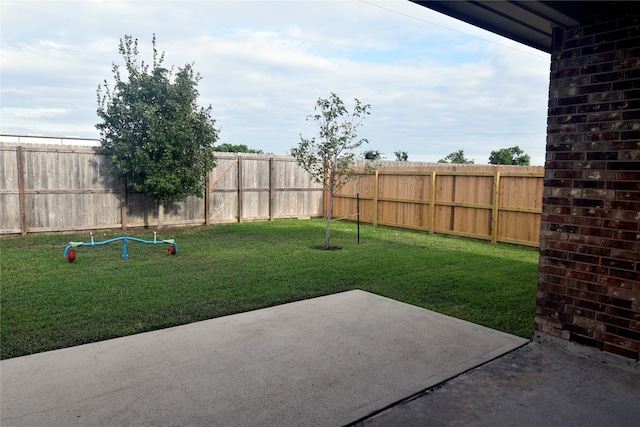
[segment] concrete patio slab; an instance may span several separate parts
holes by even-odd
[[[352,291],[121,338],[6,360],[0,362],[1,426],[141,425],[227,426],[344,425],[354,422],[408,397],[525,345],[527,340],[363,291]]]
[[[532,427],[549,426],[576,427],[595,426],[638,427],[640,418],[640,362],[543,334],[537,333],[534,341],[506,355],[474,369],[358,423],[352,427],[439,427],[443,426],[476,427]]]

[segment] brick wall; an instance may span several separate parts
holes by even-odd
[[[586,2],[583,24],[576,28],[554,30],[554,45],[552,55],[549,97],[547,148],[536,320],[536,330],[638,360],[640,351],[640,5],[629,2]]]

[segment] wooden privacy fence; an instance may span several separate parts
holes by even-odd
[[[155,203],[132,191],[111,176],[108,159],[95,147],[0,144],[0,234],[85,230],[136,227],[154,227],[157,223],[157,209]],[[207,187],[204,198],[190,197],[184,202],[171,203],[166,206],[164,224],[174,226],[322,216],[322,186],[313,182],[305,171],[301,169],[292,157],[254,154],[216,153],[219,165],[209,173]]]
[[[523,167],[479,165],[446,165],[429,164],[419,167],[386,167],[378,165],[374,173],[362,176],[344,186],[334,198],[333,217],[338,218],[345,217],[353,219],[357,209],[357,199],[359,199],[361,221],[373,224],[404,228],[490,240],[493,243],[500,242],[539,247],[544,171],[544,167]]]
[[[356,198],[359,191],[361,221],[374,224],[450,234],[539,247],[544,168],[538,167],[421,164],[405,162],[378,162],[375,173],[363,176],[341,188],[335,199],[333,217],[338,218],[356,214]],[[108,159],[95,147],[0,144],[0,235],[25,233],[136,227],[156,227],[157,209],[155,203],[132,191],[111,176]],[[216,153],[219,165],[208,174],[207,190],[203,198],[189,197],[186,201],[165,205],[164,225],[176,226],[322,216],[327,211],[323,203],[323,187],[312,180],[292,157],[254,154]]]

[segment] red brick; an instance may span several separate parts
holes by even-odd
[[[635,198],[630,195],[626,197],[616,197],[619,199],[640,200],[640,181],[632,181],[619,180],[615,181],[606,181],[606,189],[617,190],[622,190],[630,192],[635,192]],[[622,175],[623,173],[618,174]]]
[[[631,301],[631,309],[636,310],[640,309],[640,291],[632,289],[633,287],[622,288],[618,287],[607,287],[607,295],[622,299]]]
[[[596,189],[601,190],[606,189],[607,181],[601,180],[574,180],[572,184],[574,188],[579,189]]]
[[[546,264],[552,266],[554,266],[565,269],[575,269],[575,262],[571,261],[568,261],[555,258],[546,258]]]
[[[600,237],[576,234],[568,234],[567,237],[569,241],[575,243],[595,246],[599,246],[603,244],[603,242],[607,240]]]
[[[560,276],[564,276],[565,274],[566,269],[547,265],[545,261],[540,269],[541,272],[547,273],[553,275]]]
[[[570,206],[571,202],[571,200],[565,197],[558,198],[554,197],[543,197],[543,205],[548,206]],[[550,188],[545,188],[544,191],[545,193],[550,192]]]
[[[599,256],[611,256],[611,248],[588,246],[581,245],[576,248],[575,252],[579,253],[592,255]]]
[[[588,337],[593,337],[594,334],[593,329],[588,328],[588,327],[576,325],[571,323],[565,323],[567,324],[563,324],[563,329],[564,329],[572,333],[572,335],[577,334],[581,336]]]
[[[610,276],[618,278],[632,280],[637,279],[638,275],[636,271],[627,270],[623,270],[615,268],[610,268]]]
[[[570,223],[572,219],[570,216],[566,215],[555,215],[550,214],[546,215],[543,215],[542,220],[543,221],[550,223],[557,224],[568,224]],[[553,229],[551,230],[556,230],[558,226],[554,226],[549,228]]]
[[[575,151],[581,151],[586,153],[591,152],[602,152],[608,150],[608,142],[591,141],[586,142],[578,142],[572,145]]]
[[[614,200],[616,201],[610,200],[612,201],[605,201],[604,206],[605,209],[618,210],[635,211],[636,213],[640,211],[640,201],[624,201]]]
[[[590,281],[584,280],[580,280],[575,284],[576,288],[580,289],[584,289],[593,292],[602,294],[603,293],[608,292],[608,287],[598,284],[597,283],[597,277]]]
[[[584,217],[589,217],[604,218],[606,219],[611,218],[612,214],[611,210],[606,209],[592,208],[577,208],[573,215]]]
[[[639,162],[627,161],[608,161],[606,165],[606,170],[614,170],[621,171],[619,170],[630,171],[636,171],[639,166]]]
[[[535,320],[537,324],[538,323],[542,325],[546,325],[551,326],[555,328],[560,328],[562,327],[562,323],[558,320],[547,316],[541,317],[543,316],[536,316]]]
[[[624,260],[635,261],[640,261],[640,252],[636,251],[628,251],[617,249],[612,249],[611,251],[611,255],[609,255],[613,258]]]
[[[630,349],[626,347],[613,344],[606,342],[608,343],[602,343],[602,350],[611,353],[616,354],[620,356],[632,359],[637,361],[639,356],[639,351]]]
[[[595,132],[593,133],[587,133],[585,137],[585,141],[614,141],[620,139],[620,132]]]
[[[614,230],[613,237],[614,239],[619,240],[624,240],[637,242],[640,241],[640,234],[637,232],[632,231],[628,231]]]
[[[547,275],[546,280],[549,283],[560,285],[564,287],[575,287],[576,282],[575,279],[567,278],[565,274],[564,273],[561,275]]]
[[[595,112],[587,115],[587,121],[590,122],[615,121],[621,120],[621,111],[601,111],[599,112]],[[611,140],[609,137],[604,139],[595,139],[598,140]]]
[[[607,143],[607,149],[613,151],[636,150],[640,148],[640,141],[612,141]],[[634,168],[630,170],[635,170]]]
[[[591,310],[598,312],[601,312],[605,310],[606,306],[603,304],[591,301],[583,300],[579,299],[575,299],[573,303],[574,306]],[[614,315],[616,314],[614,313],[609,313]]]
[[[611,218],[619,220],[624,220],[635,221],[639,223],[639,228],[640,226],[640,211],[628,211],[618,210],[613,212],[612,213]]]
[[[640,172],[619,172],[617,175],[617,179],[619,180],[626,181],[624,180],[633,181],[640,181]]]
[[[550,335],[567,340],[570,338],[570,332],[565,330],[548,325],[536,323],[535,327],[537,331],[543,332]]]
[[[573,314],[581,316],[581,317],[595,319],[598,312],[591,310],[586,309],[579,307],[568,305],[565,308],[565,312],[569,314]]]
[[[602,246],[607,247],[615,248],[623,250],[628,250],[632,251],[635,250],[636,244],[635,242],[631,241],[625,241],[615,240],[611,239],[613,240],[604,240],[601,244]]]
[[[613,325],[606,325],[605,331],[617,336],[622,337],[635,342],[640,343],[640,332],[620,327]]]
[[[600,275],[605,275],[609,274],[609,268],[601,265],[587,264],[580,262],[576,262],[576,270],[581,271],[585,271],[591,273],[597,274],[599,278]]]
[[[600,340],[590,337],[575,333],[571,333],[570,336],[571,341],[577,342],[577,343],[594,347],[599,348],[601,348],[602,344]]]
[[[627,318],[627,319],[640,321],[640,312],[632,310],[628,310],[626,309],[613,306],[606,306],[604,313],[623,318]]]
[[[558,251],[550,249],[545,249],[547,250],[541,250],[540,255],[544,257],[549,257],[559,259],[567,259],[568,257],[569,252]]]
[[[603,313],[596,313],[596,319],[606,324],[615,325],[624,328],[630,328],[631,320],[618,317]]]
[[[612,288],[629,289],[629,290],[634,289],[634,283],[638,283],[633,279],[627,279],[615,277],[608,275],[605,276],[603,275],[599,277],[598,283]]]
[[[563,308],[563,303],[557,301],[553,301],[545,298],[539,298],[537,301],[537,305],[544,308],[547,308],[554,311],[559,311]]]
[[[558,294],[563,294],[565,289],[564,286],[548,283],[540,283],[538,286],[538,290],[541,291]]]
[[[596,301],[597,301],[598,297],[596,293],[578,289],[568,288],[564,291],[566,295],[581,299],[581,300]]]
[[[574,252],[578,247],[579,246],[574,243],[570,243],[566,241],[551,240],[547,243],[549,243],[549,248],[552,249],[556,249],[562,251]]]
[[[605,323],[596,319],[583,317],[578,315],[573,315],[573,324],[585,327],[591,330],[598,331],[605,331],[606,329]]]
[[[581,235],[588,236],[595,236],[605,238],[612,238],[614,235],[614,231],[610,229],[604,228],[584,227],[580,227],[579,232]]]
[[[614,306],[626,309],[633,309],[633,302],[629,299],[624,299],[611,296],[607,295],[598,295],[597,300],[607,305]]]
[[[615,220],[603,221],[603,227],[610,228],[618,230],[626,230],[633,231],[638,230],[639,223],[634,221],[621,221],[617,219]]]
[[[635,270],[635,263],[632,261],[623,260],[614,258],[601,258],[601,265],[605,265],[605,266],[628,270]]]
[[[573,197],[571,201],[572,206],[581,207],[598,208],[602,208],[604,204],[605,200],[606,199],[593,199],[577,198]]]

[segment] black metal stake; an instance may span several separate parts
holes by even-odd
[[[360,207],[359,196],[359,192],[356,193],[357,199],[357,242],[359,245],[360,241]]]

